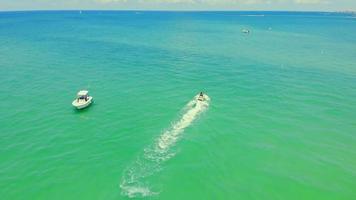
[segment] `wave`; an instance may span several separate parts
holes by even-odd
[[[147,178],[160,171],[162,164],[167,160],[175,155],[171,147],[180,139],[182,134],[186,128],[190,126],[199,115],[209,107],[210,98],[206,95],[204,101],[197,100],[198,96],[197,94],[192,100],[187,103],[183,109],[183,113],[178,121],[176,121],[165,131],[158,137],[153,144],[144,149],[144,153],[136,159],[134,163],[127,168],[121,180],[120,186],[123,195],[130,197],[144,197],[158,194],[158,192],[154,192],[150,187]]]

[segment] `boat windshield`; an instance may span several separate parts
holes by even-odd
[[[78,99],[87,99],[87,96],[85,95],[86,96],[82,95],[84,96],[79,96]]]

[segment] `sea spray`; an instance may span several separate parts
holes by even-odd
[[[152,189],[147,181],[147,177],[151,176],[156,173],[161,169],[163,163],[170,158],[176,154],[173,152],[171,147],[181,138],[181,134],[184,132],[185,128],[189,127],[199,115],[207,109],[209,105],[210,99],[206,94],[204,101],[199,101],[197,95],[190,101],[186,105],[183,109],[183,113],[178,121],[176,121],[166,130],[157,138],[153,144],[144,149],[144,153],[137,158],[127,169],[124,173],[120,185],[121,190],[122,188],[122,194],[131,197],[143,197],[152,195],[157,194],[157,192],[153,192]]]

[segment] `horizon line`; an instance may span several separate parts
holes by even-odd
[[[27,9],[1,10],[0,8],[0,12],[30,12],[51,11],[129,11],[156,12],[308,12],[313,13],[311,12],[328,13],[351,13],[356,14],[356,10],[249,10],[227,9],[215,9],[217,10],[211,9],[78,9],[80,8],[76,9],[72,8],[74,9]]]

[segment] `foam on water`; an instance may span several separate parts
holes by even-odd
[[[146,179],[147,177],[151,176],[157,172],[160,171],[162,163],[170,158],[175,155],[171,148],[180,138],[185,129],[191,125],[198,116],[208,108],[210,99],[206,94],[204,101],[197,101],[198,95],[186,104],[183,110],[183,113],[178,121],[174,122],[167,130],[162,133],[154,143],[148,147],[144,149],[144,154],[138,157],[134,163],[126,170],[123,176],[120,185],[121,190],[122,188],[122,194],[130,197],[142,197],[154,195],[159,192],[153,192],[148,183]]]

